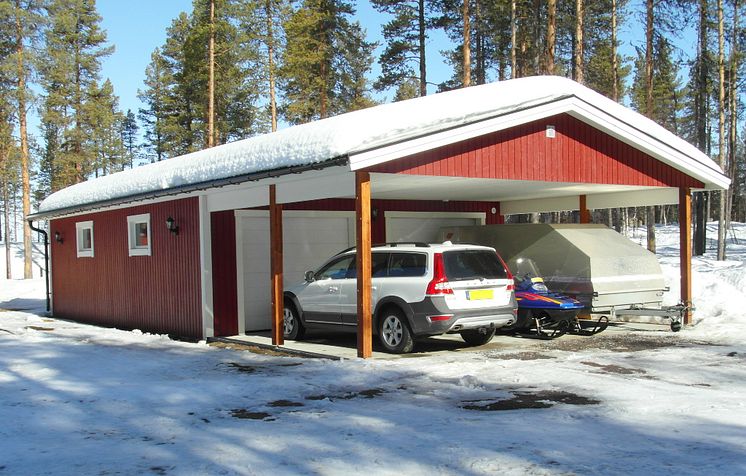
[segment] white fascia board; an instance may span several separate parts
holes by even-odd
[[[548,103],[503,115],[490,119],[462,126],[410,140],[358,153],[349,153],[350,170],[354,171],[367,168],[396,159],[443,146],[481,136],[566,112],[572,103],[572,97]]]
[[[705,183],[705,188],[727,189],[730,184],[730,179],[722,173],[716,163],[704,154],[698,151],[694,151],[704,160],[712,162],[710,166],[672,146],[661,141],[636,128],[581,100],[573,99],[571,109],[566,112],[572,116],[626,143],[631,146],[648,154],[666,164]]]
[[[603,209],[623,207],[678,204],[678,188],[659,187],[619,192],[592,194],[586,194],[586,205],[588,209]],[[569,211],[579,210],[579,195],[569,195],[561,197],[506,201],[501,201],[500,206],[501,214],[505,215],[544,212]]]
[[[509,201],[500,201],[500,214],[505,215],[540,212],[544,212],[567,211],[578,210],[579,206],[579,195],[573,195],[569,196]]]
[[[267,185],[257,185],[254,183],[251,187],[245,186],[236,187],[232,190],[218,191],[207,192],[207,207],[209,212],[232,210],[240,208],[249,208],[265,206],[269,204],[269,190]]]
[[[586,202],[588,209],[604,209],[622,207],[630,207],[660,205],[678,204],[678,198],[679,190],[676,188],[656,188],[652,189],[587,195]]]
[[[309,177],[302,174],[288,176],[277,182],[277,202],[281,204],[323,199],[332,198],[355,198],[355,174],[346,167],[335,167],[316,172],[315,176]]]

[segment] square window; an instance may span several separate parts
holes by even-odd
[[[127,217],[128,227],[128,234],[129,256],[151,256],[150,214],[143,214]]]
[[[77,257],[94,257],[93,221],[76,222],[76,241]]]

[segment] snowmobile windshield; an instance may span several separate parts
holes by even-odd
[[[533,278],[542,277],[537,265],[531,258],[518,257],[512,264],[511,268],[513,271],[516,278],[521,280]]]

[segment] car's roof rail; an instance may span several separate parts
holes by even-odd
[[[406,245],[418,247],[430,247],[430,244],[422,242],[410,241],[412,242],[387,242],[383,244],[375,245],[376,246],[387,246],[396,247],[402,245]]]
[[[412,241],[410,242],[390,242],[375,244],[371,245],[371,248],[385,246],[397,247],[398,246],[405,245],[412,246],[420,248],[421,247],[430,247],[431,245],[427,243],[421,242]],[[353,246],[340,251],[333,256],[337,256],[348,252],[356,249],[356,246]]]

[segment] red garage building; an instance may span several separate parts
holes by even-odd
[[[52,312],[55,316],[104,325],[198,338],[239,334],[250,330],[272,328],[274,343],[282,343],[280,311],[271,296],[281,295],[283,280],[300,281],[303,272],[338,250],[356,244],[359,250],[359,356],[371,355],[369,243],[403,240],[430,241],[441,226],[500,223],[506,214],[668,204],[680,204],[682,300],[690,303],[690,197],[693,190],[726,188],[730,181],[710,158],[650,120],[570,80],[558,77],[531,77],[474,87],[362,110],[209,149],[74,185],[49,196],[30,220],[50,219]]]

